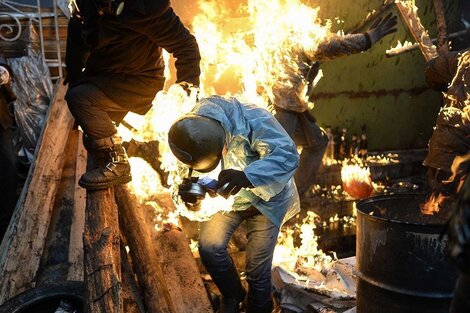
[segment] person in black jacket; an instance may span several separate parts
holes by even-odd
[[[14,210],[17,198],[16,191],[18,181],[17,170],[16,153],[13,144],[14,129],[16,126],[13,110],[13,102],[17,99],[10,86],[11,70],[8,64],[0,63],[0,193],[2,196],[2,200],[0,203],[0,242],[5,233]]]
[[[66,57],[67,79],[69,86],[66,98],[69,109],[85,133],[84,140],[85,146],[92,155],[99,156],[105,160],[98,166],[89,170],[81,177],[79,184],[86,189],[103,189],[113,185],[128,183],[131,179],[130,168],[125,150],[122,146],[122,139],[117,133],[114,123],[119,123],[129,111],[144,115],[148,111],[155,96],[164,86],[164,62],[162,56],[163,48],[176,58],[177,82],[186,85],[199,85],[200,67],[199,69],[200,55],[198,45],[195,38],[181,22],[170,6],[170,0],[134,0],[130,1],[116,0],[77,0],[72,3],[73,15],[69,22]]]

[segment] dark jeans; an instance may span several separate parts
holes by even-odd
[[[68,90],[65,98],[72,114],[87,136],[96,141],[110,137],[116,132],[116,128],[113,122],[119,123],[124,118],[128,111],[109,99],[108,97],[95,86],[91,84],[86,83],[73,86]]]
[[[0,242],[1,242],[15,208],[17,197],[16,191],[18,182],[16,155],[12,142],[13,134],[12,128],[4,129],[0,126],[0,193],[1,197],[0,206]]]
[[[218,213],[212,217],[210,221],[204,222],[200,224],[199,250],[201,260],[221,292],[223,296],[228,297],[232,296],[231,288],[235,289],[239,282],[239,278],[227,275],[234,267],[233,261],[227,251],[227,246],[231,237],[238,226],[245,220],[247,228],[247,236],[248,242],[246,252],[246,267],[247,281],[249,285],[248,298],[248,306],[252,312],[256,312],[256,308],[263,308],[272,306],[272,297],[271,270],[273,253],[279,231],[278,227],[273,224],[270,220],[253,207],[243,211],[238,211],[226,213]]]
[[[275,117],[294,141],[296,145],[302,147],[302,151],[300,156],[299,165],[294,176],[298,191],[301,197],[312,187],[314,183],[313,179],[322,164],[322,159],[328,143],[328,139],[326,134],[315,122],[315,120],[308,111],[301,113],[277,109]]]

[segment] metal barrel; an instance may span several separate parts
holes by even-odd
[[[427,313],[448,312],[457,276],[457,272],[446,253],[446,248],[448,240],[444,234],[446,221],[451,210],[444,210],[433,216],[426,216],[420,213],[420,203],[424,202],[424,196],[415,194],[399,194],[393,195],[374,197],[362,201],[357,204],[356,264],[357,276],[357,313],[364,313],[392,313],[397,312]]]

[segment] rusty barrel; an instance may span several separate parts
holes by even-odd
[[[448,256],[446,250],[448,239],[444,235],[446,222],[451,213],[450,208],[443,208],[437,215],[423,215],[420,210],[420,204],[424,203],[425,199],[423,195],[413,194],[398,194],[370,198],[357,203],[357,231],[356,254],[357,286],[357,313],[364,313],[399,313],[427,313],[448,312],[457,275],[456,270]]]

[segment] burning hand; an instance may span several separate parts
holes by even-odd
[[[387,35],[393,33],[397,31],[396,24],[397,26],[397,15],[393,16],[391,12],[385,18],[379,17],[370,28],[366,33],[369,37],[371,41],[371,46]]]
[[[246,174],[242,171],[231,169],[221,171],[218,177],[218,182],[217,187],[220,191],[218,193],[227,198],[228,196],[237,194],[242,188],[248,188],[253,186],[246,176]]]

